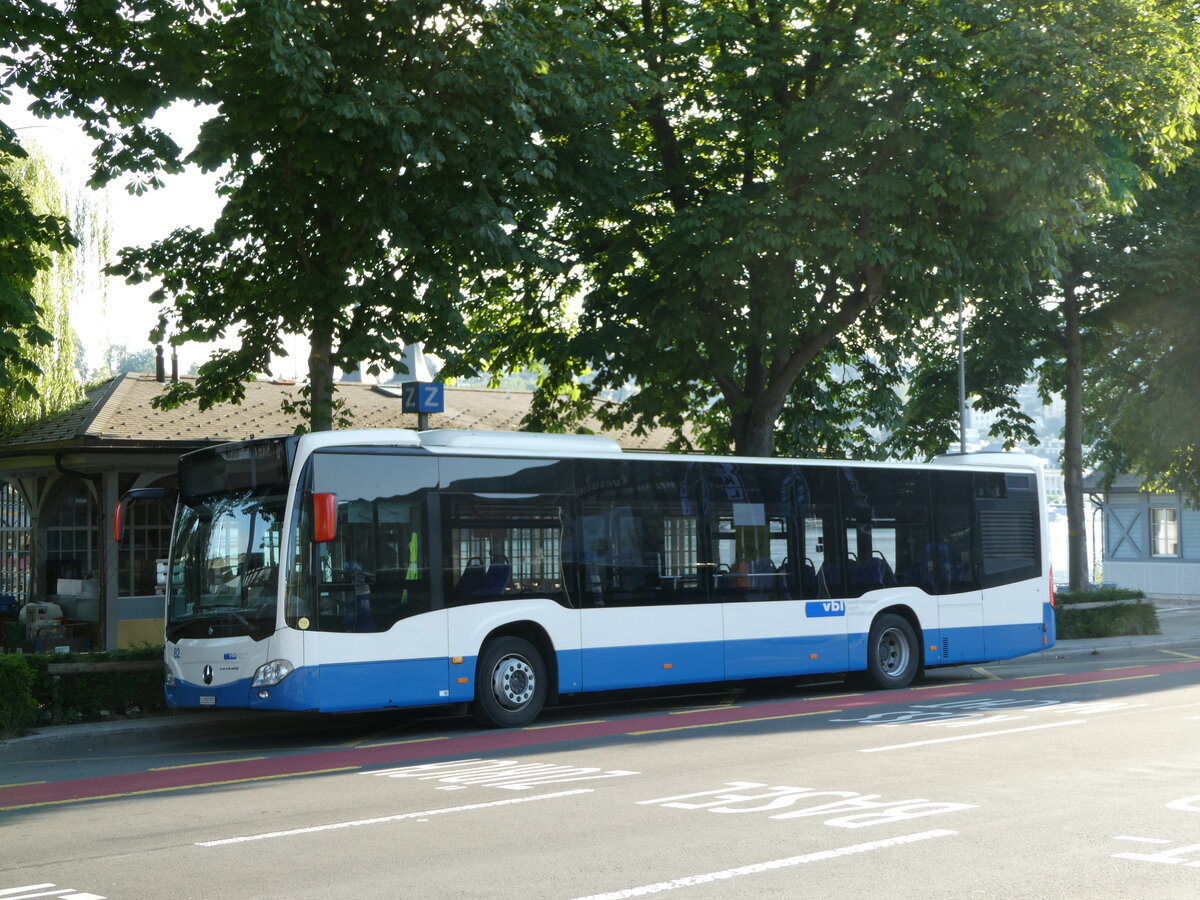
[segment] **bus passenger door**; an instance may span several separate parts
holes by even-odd
[[[581,598],[582,679],[585,691],[719,681],[724,675],[721,608],[709,602],[700,548],[703,483],[699,464],[670,461],[582,460],[577,463],[579,506],[578,556]]]
[[[934,539],[926,549],[926,560],[930,589],[937,591],[939,619],[938,646],[939,661],[945,665],[985,660],[983,596],[975,564],[975,538],[973,496],[973,477],[970,473],[936,472],[933,476]]]
[[[449,700],[449,664],[446,613],[432,606],[430,554],[429,494],[437,484],[437,461],[429,457],[391,453],[317,451],[312,457],[312,492],[332,496],[336,520],[333,537],[317,544],[314,556],[315,599],[306,631],[305,658],[310,667],[316,665],[321,710],[333,712],[436,704]]]

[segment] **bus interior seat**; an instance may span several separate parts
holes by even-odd
[[[800,583],[801,595],[806,598],[815,597],[819,596],[817,568],[811,559],[806,557],[800,571]]]
[[[880,551],[875,551],[869,558],[856,562],[852,569],[851,576],[852,583],[856,586],[865,587],[874,587],[895,584],[896,580],[889,564]]]
[[[461,597],[478,595],[484,593],[487,585],[487,571],[484,567],[480,557],[472,557],[468,561],[456,585],[456,595]]]
[[[492,559],[485,575],[483,593],[487,595],[499,595],[505,592],[511,573],[511,568],[506,557],[498,555]]]

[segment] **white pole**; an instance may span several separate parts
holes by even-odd
[[[958,370],[959,404],[960,434],[960,453],[966,454],[966,422],[967,418],[965,368],[964,337],[964,316],[962,290],[957,291],[958,319]]]

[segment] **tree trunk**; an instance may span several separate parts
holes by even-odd
[[[1090,584],[1085,521],[1082,460],[1083,410],[1083,356],[1080,320],[1080,299],[1077,293],[1076,274],[1072,269],[1064,278],[1064,336],[1066,365],[1065,416],[1063,463],[1064,485],[1068,527],[1068,565],[1069,589],[1073,591],[1087,590]]]
[[[751,457],[773,457],[775,448],[775,425],[782,411],[782,403],[774,403],[762,396],[754,398],[750,409],[740,415],[735,415],[732,420],[734,451],[736,455]]]
[[[332,337],[333,330],[330,322],[316,322],[310,337],[310,353],[308,361],[309,389],[309,427],[312,432],[333,430],[334,390],[333,386]]]

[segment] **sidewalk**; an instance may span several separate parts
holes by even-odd
[[[1160,628],[1160,635],[1131,635],[1106,638],[1087,638],[1072,640],[1060,640],[1051,648],[1031,654],[1022,658],[1039,657],[1050,659],[1084,655],[1093,655],[1107,650],[1140,648],[1168,649],[1178,646],[1196,646],[1200,641],[1200,601],[1150,600],[1156,606]]]
[[[37,744],[85,740],[91,749],[100,749],[112,742],[128,743],[130,736],[139,734],[182,742],[235,735],[278,734],[311,728],[316,714],[294,713],[267,713],[245,710],[180,710],[139,719],[71,725],[38,727],[31,735],[0,741],[0,754],[7,746],[15,749]],[[1174,647],[1197,647],[1200,643],[1200,601],[1157,601],[1157,608],[1161,633],[1157,635],[1140,635],[1059,641],[1053,647],[1024,656],[1019,659],[1040,658],[1049,660],[1075,656],[1096,655],[1109,651],[1137,648],[1170,649]]]

